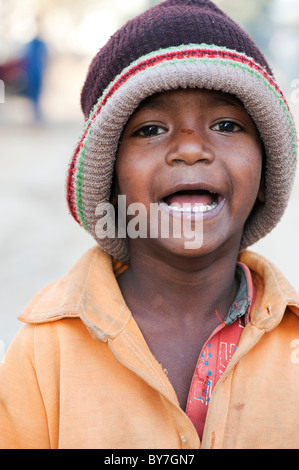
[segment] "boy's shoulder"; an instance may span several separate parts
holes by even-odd
[[[296,290],[278,268],[271,262],[260,254],[247,250],[240,255],[239,260],[249,267],[256,290],[256,297],[255,306],[252,318],[252,323],[261,328],[265,328],[268,331],[274,328],[281,320],[287,308],[291,310],[299,319],[299,295]]]
[[[80,258],[64,276],[50,283],[44,287],[32,298],[18,318],[27,323],[42,323],[55,320],[68,314],[75,316],[79,315],[80,296],[81,296],[84,288],[84,284],[88,276],[87,273],[89,272],[92,261],[95,255],[95,249],[91,249]]]
[[[95,246],[82,255],[65,275],[41,289],[30,301],[18,318],[22,322],[29,324],[39,324],[53,322],[68,318],[80,318],[92,331],[93,327],[98,331],[98,339],[107,339],[105,331],[109,330],[112,336],[123,326],[123,322],[127,320],[128,312],[124,305],[124,301],[116,280],[116,276],[126,269],[126,265],[114,260],[111,256],[103,252],[99,247]],[[113,323],[113,327],[109,326]]]

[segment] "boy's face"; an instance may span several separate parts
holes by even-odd
[[[116,172],[118,193],[126,196],[127,206],[137,202],[143,204],[150,215],[150,204],[155,204],[170,217],[170,221],[174,218],[191,218],[195,224],[196,217],[202,217],[203,237],[202,246],[189,250],[185,249],[183,232],[181,238],[169,237],[148,238],[134,240],[147,251],[159,248],[178,255],[195,256],[209,253],[226,246],[238,249],[242,235],[244,224],[258,198],[263,203],[263,188],[261,184],[262,158],[262,147],[256,127],[239,100],[232,96],[221,92],[198,89],[178,90],[155,94],[144,101],[130,118],[123,132],[116,160]],[[194,206],[202,206],[199,213],[194,210]]]

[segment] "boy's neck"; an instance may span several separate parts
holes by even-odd
[[[182,260],[178,263],[171,263],[163,261],[157,257],[137,256],[131,256],[130,268],[119,278],[119,284],[125,299],[135,318],[142,321],[142,316],[146,316],[148,321],[156,321],[174,322],[178,325],[198,325],[204,321],[204,325],[219,323],[215,311],[215,309],[223,321],[237,294],[238,286],[235,276],[236,265],[238,253],[230,253],[217,258],[209,256],[194,260],[188,259]]]
[[[237,294],[238,286],[235,275],[237,257],[236,253],[230,255],[218,257],[213,256],[199,259],[189,259],[182,260],[177,257],[171,262],[160,257],[138,256],[131,256],[130,266],[118,279],[124,298],[150,350],[163,369],[167,370],[167,375],[174,388],[181,408],[185,411],[190,385],[198,358],[203,346],[220,322],[215,309],[223,322]]]

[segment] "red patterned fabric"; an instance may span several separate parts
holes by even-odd
[[[250,311],[254,302],[255,296],[255,290],[253,285],[250,271],[243,263],[237,263],[243,269],[243,287],[245,276],[247,283],[246,289],[241,292],[243,299],[238,299],[233,305],[226,320],[216,328],[206,342],[200,354],[190,388],[186,410],[186,413],[193,423],[200,437],[202,436],[207,412],[213,389],[219,379],[225,371],[238,345],[243,330],[250,317]],[[235,316],[235,320],[231,322],[232,314]],[[242,308],[246,304],[246,311]],[[231,323],[228,324],[228,318]]]

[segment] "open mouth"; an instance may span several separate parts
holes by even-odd
[[[206,190],[183,190],[171,194],[163,198],[162,202],[168,206],[169,210],[179,213],[206,213],[214,210],[219,204],[222,198],[219,194]]]

